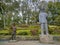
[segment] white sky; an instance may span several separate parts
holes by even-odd
[[[44,0],[48,2],[50,0]],[[15,0],[17,1],[19,0]],[[20,0],[22,1],[24,0]],[[42,1],[43,0],[41,0],[41,1]],[[54,0],[52,0],[52,1],[53,1]]]
[[[49,1],[51,0],[44,0],[48,2]],[[41,1],[42,1],[43,0],[41,0]],[[52,1],[53,1],[54,0],[52,0]]]

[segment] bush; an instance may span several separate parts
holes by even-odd
[[[60,34],[60,29],[58,29],[54,31],[54,34]]]
[[[49,29],[49,34],[53,34],[54,33],[54,29],[50,28]]]
[[[0,33],[0,35],[3,35],[3,33]]]
[[[0,35],[9,35],[9,33],[0,33]]]
[[[28,27],[31,29],[40,29],[40,26],[38,25],[32,25]]]
[[[49,34],[60,34],[60,27],[56,26],[57,27],[49,27]]]
[[[9,35],[9,31],[7,30],[0,30],[0,35]]]
[[[30,31],[33,36],[36,35],[38,35],[38,29],[33,29]]]
[[[28,35],[28,33],[26,32],[22,32],[18,33],[18,35]]]
[[[18,27],[25,28],[29,27],[29,25],[23,24],[22,25],[18,25],[20,26]]]
[[[4,35],[9,35],[9,33],[4,33]]]

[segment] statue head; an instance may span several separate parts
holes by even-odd
[[[48,6],[47,7],[47,2],[45,1],[41,1],[40,4],[40,11],[46,12],[46,10]]]
[[[47,10],[44,8],[40,8],[41,13],[42,12],[45,12]]]

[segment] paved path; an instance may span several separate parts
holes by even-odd
[[[38,42],[40,41],[20,41],[16,42],[3,42],[1,43],[0,41],[0,45],[58,45],[56,44],[43,44]],[[60,44],[59,43],[59,45],[60,45]]]

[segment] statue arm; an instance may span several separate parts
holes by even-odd
[[[48,19],[48,14],[46,12],[46,19]]]

